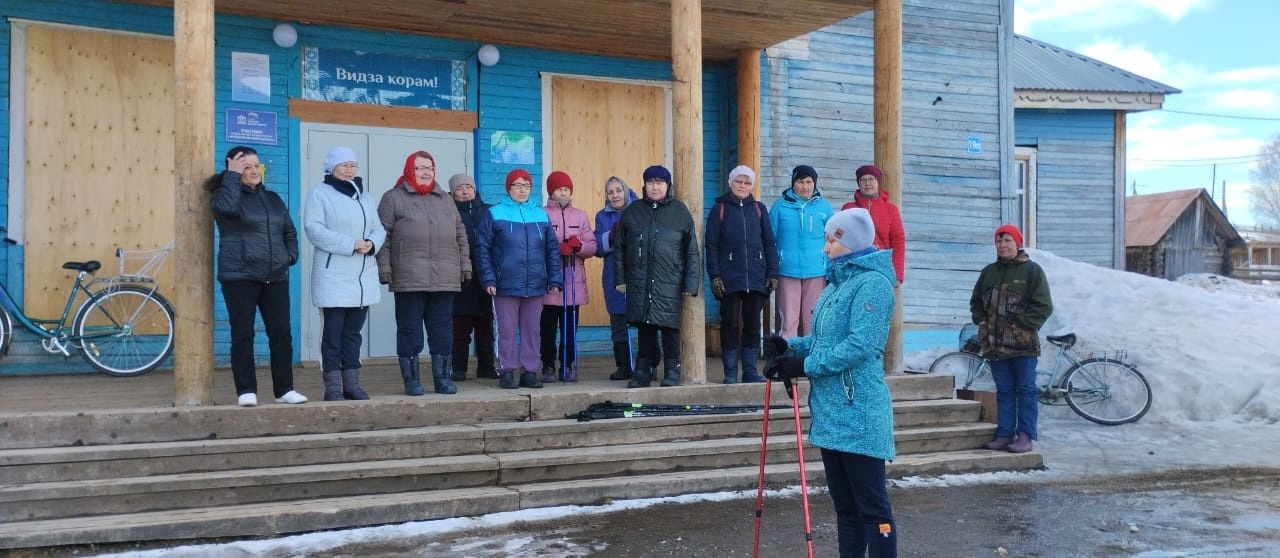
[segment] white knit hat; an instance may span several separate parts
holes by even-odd
[[[343,146],[334,147],[325,157],[324,162],[324,171],[330,174],[335,166],[346,162],[358,162],[357,155],[353,149]]]
[[[853,252],[859,252],[874,245],[875,233],[875,227],[869,212],[863,208],[851,208],[839,212],[828,220],[824,230],[826,234],[831,236]]]
[[[727,181],[729,185],[733,185],[734,179],[738,176],[745,176],[749,178],[754,185],[756,176],[754,172],[750,167],[743,165],[739,165],[730,171],[728,177]]]

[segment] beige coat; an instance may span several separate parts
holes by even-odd
[[[471,279],[472,273],[469,244],[465,227],[449,193],[438,187],[426,195],[420,195],[399,185],[382,196],[377,212],[380,220],[387,233],[386,246],[376,253],[380,282],[387,284],[392,292],[459,292],[463,282]]]

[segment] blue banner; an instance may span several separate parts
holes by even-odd
[[[249,110],[227,108],[224,121],[225,141],[229,143],[244,143],[266,145],[277,145],[278,141],[277,113],[271,111]]]
[[[461,60],[435,59],[304,47],[303,52],[303,98],[309,100],[456,110],[466,110],[466,62]]]

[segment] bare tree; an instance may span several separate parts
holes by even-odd
[[[1260,227],[1269,228],[1280,228],[1280,133],[1273,137],[1260,149],[1257,167],[1251,173],[1253,185],[1250,194],[1250,204],[1252,213]]]

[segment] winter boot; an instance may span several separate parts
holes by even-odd
[[[530,388],[542,388],[543,384],[540,380],[537,373],[521,369],[521,372],[519,382],[519,387]]]
[[[322,371],[322,377],[325,389],[324,396],[324,401],[344,401],[341,372],[338,370]]]
[[[417,356],[411,357],[401,357],[398,359],[401,373],[405,388],[405,394],[412,396],[419,396],[424,394],[424,390],[420,382],[419,367],[419,360]]]
[[[1022,432],[1018,432],[1015,437],[1012,443],[1007,446],[1007,451],[1011,453],[1025,453],[1031,451],[1033,448],[1033,443],[1028,434]]]
[[[647,360],[637,358],[636,365],[633,376],[626,386],[630,388],[650,387],[653,375],[653,367],[649,365]]]
[[[1007,436],[997,436],[990,441],[984,444],[983,447],[990,450],[1006,450],[1014,438]]]
[[[723,384],[736,384],[738,381],[739,349],[729,349],[722,351],[721,358],[724,370],[724,378],[722,381]]]
[[[457,393],[457,389],[451,378],[453,373],[452,368],[452,354],[433,354],[431,358],[432,374],[435,393],[449,395]]]
[[[613,352],[616,367],[614,372],[609,377],[610,380],[627,380],[632,377],[632,373],[630,363],[630,357],[628,344],[624,343],[613,343]]]
[[[510,369],[499,369],[497,373],[499,381],[499,387],[503,389],[517,389],[517,383],[514,377],[514,370]]]
[[[491,343],[486,344],[477,341],[476,348],[477,363],[476,378],[497,379],[499,376],[495,368],[495,346]]]
[[[566,369],[565,374],[565,378],[562,380],[567,383],[577,383],[578,379],[578,367],[576,362],[569,364]]]
[[[681,380],[681,362],[677,359],[666,359],[664,363],[664,376],[660,383],[660,387],[671,387],[679,385]]]
[[[467,377],[468,357],[469,344],[454,342],[452,345],[452,380],[456,382],[466,381]]]
[[[544,363],[541,373],[542,376],[541,381],[544,383],[555,383],[557,380],[557,370],[553,364],[548,365]]]
[[[359,375],[360,371],[357,367],[356,369],[346,369],[342,370],[343,396],[348,400],[369,400],[370,396],[361,386],[359,380]]]
[[[765,377],[759,374],[757,367],[757,349],[753,348],[742,348],[740,351],[740,362],[742,369],[742,381],[745,383],[763,383],[767,381]]]

